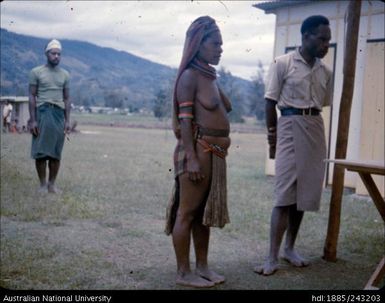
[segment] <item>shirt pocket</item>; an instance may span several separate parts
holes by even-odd
[[[294,76],[287,79],[287,83],[289,90],[290,97],[294,100],[309,100],[310,92],[310,85],[309,80],[300,77]]]

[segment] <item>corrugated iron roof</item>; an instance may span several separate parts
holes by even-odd
[[[274,10],[278,8],[292,6],[298,5],[315,1],[316,0],[289,0],[291,1],[285,0],[271,0],[269,1],[260,1],[257,3],[252,5],[252,6],[263,10],[267,13],[271,13]]]
[[[27,96],[1,96],[0,99],[1,102],[5,102],[7,100],[13,102],[27,102],[29,101],[29,97]]]

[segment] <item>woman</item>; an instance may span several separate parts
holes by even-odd
[[[231,109],[231,104],[218,87],[216,81],[216,70],[211,66],[219,63],[222,52],[222,37],[214,19],[208,16],[203,16],[195,20],[187,31],[183,54],[174,89],[173,116],[173,129],[178,142],[174,153],[175,179],[174,191],[167,210],[166,234],[172,234],[177,263],[176,284],[193,287],[211,287],[225,281],[224,277],[208,268],[208,250],[210,231],[210,226],[223,227],[229,220],[227,209],[226,174],[226,167],[225,156],[230,145],[228,113]],[[191,272],[189,257],[191,236],[194,243],[196,262],[195,272]]]

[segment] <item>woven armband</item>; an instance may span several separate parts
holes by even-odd
[[[186,108],[190,108],[192,109],[194,103],[189,101],[184,102],[180,103],[179,104],[179,109]]]
[[[193,104],[195,103],[188,101],[180,103],[179,102],[178,108],[179,106],[179,110],[178,119],[192,119],[194,118],[193,111]]]
[[[195,117],[191,114],[187,113],[180,113],[178,116],[179,119],[192,119]]]

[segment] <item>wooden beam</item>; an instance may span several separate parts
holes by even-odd
[[[354,0],[349,2],[348,10],[347,27],[345,43],[344,65],[343,70],[343,86],[341,99],[339,113],[335,159],[345,159],[347,151],[350,117],[352,100],[354,89],[354,85],[356,61],[359,28],[361,8],[361,0]],[[324,254],[323,258],[328,261],[336,261],[336,250],[340,224],[341,205],[344,183],[344,168],[335,165],[333,170],[332,193],[330,203],[328,229],[324,247]]]
[[[385,257],[383,257],[380,262],[376,268],[376,269],[370,278],[366,285],[364,289],[367,290],[378,290],[379,288],[378,286],[385,275]]]
[[[374,203],[382,218],[385,223],[385,205],[384,200],[381,195],[373,179],[370,174],[371,173],[359,172],[359,174]]]

